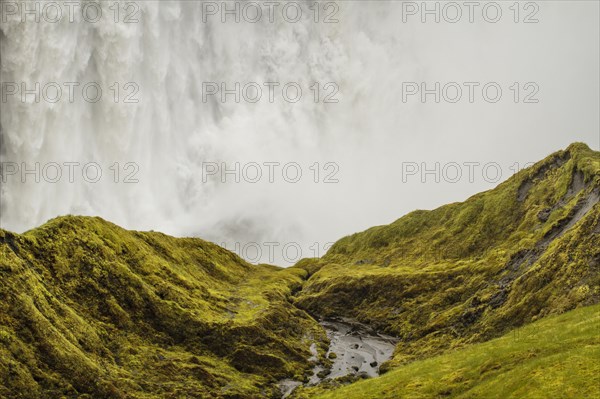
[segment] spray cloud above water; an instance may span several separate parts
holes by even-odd
[[[320,256],[339,237],[378,224],[388,223],[414,209],[428,209],[491,188],[527,164],[578,140],[598,149],[598,4],[594,2],[532,2],[516,7],[508,2],[484,2],[466,7],[463,3],[421,2],[298,1],[272,2],[143,1],[101,2],[2,2],[0,25],[1,141],[2,182],[1,228],[22,232],[61,214],[99,215],[126,228],[161,231],[179,236],[198,236],[222,244],[252,261],[289,265],[303,257]]]

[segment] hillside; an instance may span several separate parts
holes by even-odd
[[[589,371],[598,371],[589,365],[590,356],[598,358],[597,337],[581,317],[597,321],[600,284],[600,154],[577,142],[510,178],[494,189],[431,211],[415,211],[386,226],[380,226],[340,239],[322,259],[305,259],[287,270],[267,265],[251,265],[229,251],[197,238],[173,238],[160,233],[128,231],[99,218],[66,216],[20,235],[0,229],[0,398],[281,398],[277,382],[285,378],[306,383],[316,362],[326,366],[327,336],[316,320],[331,317],[350,317],[399,339],[392,360],[382,365],[383,377],[330,392],[335,396],[389,398],[408,393],[423,397],[447,386],[449,397],[480,397],[487,389],[517,397],[522,392],[522,380],[542,371],[555,374],[559,380],[553,387],[559,398],[571,390],[584,394],[589,387],[564,373],[578,361]],[[533,357],[524,359],[523,344],[501,336],[525,325],[566,339],[540,346]],[[323,393],[323,388],[339,386],[340,382],[327,382],[315,391],[304,388],[295,393],[299,398]],[[490,351],[501,360],[489,365],[482,354]],[[419,386],[407,382],[423,379]],[[564,319],[553,317],[568,312]]]
[[[313,273],[296,300],[298,306],[320,316],[342,315],[352,317],[402,339],[402,343],[397,346],[395,359],[390,366],[431,355],[469,343],[484,341],[542,317],[597,303],[600,292],[600,154],[581,144],[573,144],[514,176],[494,189],[474,196],[464,202],[447,205],[432,211],[415,211],[386,226],[375,227],[339,240],[322,259],[302,262],[296,266]]]
[[[293,290],[300,289],[303,271],[250,265],[226,250],[199,239],[177,239],[158,233],[130,232],[97,218],[63,217],[21,236],[0,230],[0,397],[13,398],[84,397],[97,398],[145,398],[168,397],[204,398],[220,397],[229,398],[267,397],[280,395],[272,382],[287,376],[301,378],[308,369],[309,346],[314,341],[324,341],[324,334],[306,313],[290,305],[287,299]]]
[[[540,320],[497,339],[443,355],[412,363],[377,378],[358,382],[348,387],[305,390],[294,397],[298,398],[333,399],[377,399],[400,398],[422,399],[437,398],[488,398],[492,399],[525,398],[600,398],[600,305],[570,311],[565,314]]]

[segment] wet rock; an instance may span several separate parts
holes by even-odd
[[[323,370],[319,372],[318,371],[317,375],[320,379],[324,379],[329,373],[329,371],[327,370]]]
[[[296,388],[302,385],[300,382],[291,380],[282,380],[284,381],[280,381],[278,385],[282,395],[282,399],[284,399],[288,397]]]
[[[508,291],[504,289],[502,289],[494,294],[490,299],[489,304],[493,309],[495,309],[499,307],[507,300],[508,296]]]
[[[351,383],[357,380],[378,376],[380,372],[379,365],[392,357],[395,345],[399,342],[398,338],[385,335],[379,332],[371,326],[366,325],[351,319],[338,317],[333,319],[323,320],[320,323],[326,331],[330,344],[329,350],[323,362],[317,362],[313,368],[312,375],[303,383],[291,380],[284,380],[279,383],[283,398],[287,398],[297,386],[315,386],[334,379],[337,384]],[[316,352],[316,344],[311,350],[311,353]],[[246,353],[244,357],[253,357]]]
[[[576,195],[585,188],[585,177],[583,172],[577,169],[576,168],[573,172],[572,178],[570,184],[568,188],[567,197],[572,197]]]
[[[546,222],[548,219],[552,211],[552,209],[550,208],[546,208],[538,213],[537,216],[538,220],[542,222]]]
[[[399,339],[387,336],[379,333],[371,327],[350,319],[326,320],[320,323],[327,331],[327,335],[331,342],[330,353],[336,353],[337,357],[333,361],[331,374],[327,378],[332,379],[337,379],[352,375],[356,376],[357,372],[366,372],[370,378],[379,375],[378,365],[390,359],[393,354],[395,345]],[[372,366],[373,362],[377,366]]]
[[[531,189],[536,181],[544,178],[546,174],[549,170],[555,169],[560,167],[571,158],[568,152],[563,154],[557,155],[550,161],[540,166],[537,170],[533,170],[529,177],[523,180],[517,192],[517,200],[521,202],[525,201]]]

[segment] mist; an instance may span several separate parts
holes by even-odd
[[[57,22],[25,15],[3,2],[0,37],[2,100],[0,117],[2,177],[0,227],[20,233],[64,214],[99,216],[128,229],[159,231],[178,236],[197,236],[236,251],[253,263],[264,262],[287,266],[304,257],[322,256],[332,242],[346,235],[392,221],[413,210],[434,208],[492,188],[524,167],[578,140],[600,150],[599,99],[599,2],[582,1],[537,2],[535,8],[520,6],[518,15],[504,2],[497,3],[502,13],[498,20],[482,13],[487,1],[473,11],[473,22],[460,1],[461,18],[438,3],[439,21],[419,9],[421,2],[378,1],[374,2],[344,1],[318,3],[318,14],[312,1],[282,2],[269,17],[264,3],[254,2],[263,14],[261,18],[241,2],[164,1],[123,2],[118,14],[102,1],[101,18],[94,22],[77,10],[72,23],[65,15]],[[287,2],[295,4],[288,14],[281,12]],[[223,13],[222,7],[231,7],[233,14]]]

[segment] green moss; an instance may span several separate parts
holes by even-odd
[[[0,396],[17,397],[27,392],[44,392],[53,397],[88,394],[96,398],[137,397],[253,397],[277,395],[277,390],[272,383],[280,378],[301,376],[311,368],[307,361],[312,341],[325,341],[325,335],[310,315],[288,304],[292,291],[299,289],[305,272],[298,270],[286,270],[264,265],[254,266],[216,245],[197,239],[178,239],[157,233],[129,232],[99,218],[61,217],[22,235],[1,231],[0,236],[0,273],[2,277],[0,288],[0,345],[3,355],[0,361],[5,392],[0,392]]]
[[[389,372],[383,376],[328,391],[320,387],[296,391],[292,398],[346,399],[429,398],[445,397],[452,398],[537,398],[541,397],[564,398],[590,398],[600,396],[600,340],[598,334],[600,327],[600,305],[575,310],[560,316],[547,318],[516,330],[498,339],[453,351],[443,355],[412,363]]]
[[[431,211],[417,210],[386,226],[380,226],[340,239],[322,259],[304,259],[288,270],[266,265],[252,266],[227,250],[197,238],[173,238],[160,233],[128,231],[99,218],[68,216],[54,219],[42,226],[21,235],[0,231],[0,397],[133,398],[279,398],[276,382],[284,377],[304,381],[311,375],[310,346],[315,342],[321,364],[332,364],[325,356],[328,346],[326,335],[313,317],[351,316],[402,339],[392,360],[380,366],[386,375],[376,381],[357,382],[330,397],[492,397],[490,392],[499,392],[500,397],[543,397],[546,388],[555,397],[586,397],[597,393],[583,380],[598,369],[589,364],[589,356],[598,356],[597,341],[588,341],[589,325],[582,325],[581,337],[570,326],[575,319],[548,318],[534,324],[544,331],[556,331],[566,344],[539,345],[531,357],[522,344],[502,338],[493,344],[480,344],[540,319],[598,303],[600,296],[600,204],[600,155],[578,142],[512,177],[494,189]],[[354,382],[358,378],[348,377],[297,394],[307,396]],[[582,377],[565,375],[564,367],[583,367]],[[540,385],[527,390],[523,383],[528,377]],[[570,314],[590,316],[587,309]]]
[[[600,256],[600,206],[597,202],[600,189],[600,154],[581,144],[575,144],[516,174],[493,190],[478,194],[461,203],[450,204],[431,211],[416,211],[386,226],[375,227],[339,240],[323,258],[297,298],[296,304],[313,314],[328,316],[339,315],[354,317],[402,339],[390,367],[443,352],[473,342],[485,341],[538,318],[567,311],[579,306],[598,303],[598,271]],[[547,220],[540,218],[540,211],[549,209]]]

